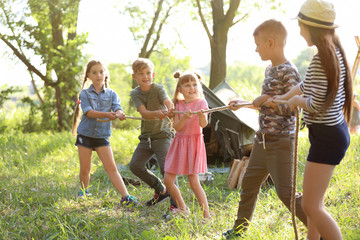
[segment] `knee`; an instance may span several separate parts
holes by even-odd
[[[89,175],[91,170],[91,166],[81,166],[80,169],[80,175]]]
[[[302,208],[305,214],[309,217],[311,217],[316,211],[317,213],[317,207],[315,205],[308,201],[304,201],[304,200],[303,198],[302,204]]]
[[[134,174],[139,171],[139,167],[138,166],[135,162],[131,161],[129,165],[129,170],[130,168],[131,172],[135,173]]]

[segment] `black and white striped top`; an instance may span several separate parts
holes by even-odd
[[[325,100],[327,89],[327,85],[328,85],[325,72],[321,64],[320,58],[318,54],[314,56],[307,70],[305,80],[300,84],[300,88],[303,93],[303,96],[307,98],[306,103],[307,111],[304,110],[304,120],[306,124],[319,123],[324,124],[330,126],[338,125],[344,121],[343,108],[345,97],[344,81],[346,76],[346,70],[342,55],[338,48],[336,51],[340,64],[341,68],[339,88],[335,99],[333,104],[326,112],[321,118],[320,114],[314,117],[309,114],[314,113],[318,113],[322,109],[321,105],[322,106]]]

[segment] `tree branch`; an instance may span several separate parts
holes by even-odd
[[[233,20],[235,18],[235,14],[237,10],[238,9],[240,4],[240,0],[231,0],[230,3],[229,8],[226,14],[226,20],[227,24],[229,27],[234,25]]]
[[[160,0],[158,3],[158,5],[157,9],[155,13],[155,15],[152,22],[151,27],[150,27],[145,40],[143,46],[139,55],[139,57],[144,57],[146,55],[147,47],[150,41],[152,35],[154,31],[155,26],[161,12],[163,1],[164,3],[164,0]]]
[[[33,72],[41,78],[47,85],[52,86],[56,85],[55,83],[51,83],[53,82],[45,76],[29,62],[26,57],[17,50],[4,36],[5,35],[0,35],[1,41],[2,39],[4,43],[11,48],[14,54],[27,66],[29,70]]]
[[[200,0],[196,0],[198,8],[199,15],[201,19],[201,21],[205,30],[210,41],[210,44],[214,43],[213,42],[213,38],[210,32],[205,19],[203,14],[202,11],[200,3]]]
[[[2,4],[2,9],[4,13],[6,20],[7,24],[9,27],[16,41],[19,48],[19,52],[23,55],[25,55],[21,47],[21,45],[19,39],[16,37],[14,36],[16,35],[15,32],[14,28],[10,20],[9,14],[8,13],[5,9],[3,5]],[[31,79],[31,83],[36,94],[42,105],[44,105],[44,101],[41,96],[39,92],[35,83],[34,77],[32,71],[31,71],[28,69],[27,69],[30,75]]]
[[[249,13],[244,14],[240,19],[239,19],[233,22],[233,24],[229,27],[231,27],[238,23],[242,21],[247,17],[248,17]]]
[[[163,26],[170,15],[170,13],[171,9],[175,6],[173,5],[171,6],[170,6],[166,13],[166,14],[162,20],[157,31],[156,37],[152,44],[152,45],[149,51],[147,51],[146,56],[149,57],[151,53],[152,53],[160,38],[160,34]]]

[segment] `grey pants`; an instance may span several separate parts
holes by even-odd
[[[164,167],[166,156],[172,140],[172,138],[163,138],[161,139],[152,140],[150,139],[141,139],[140,142],[136,148],[130,162],[130,169],[134,175],[138,177],[152,188],[158,193],[162,192],[165,188],[165,187],[160,178],[155,175],[154,173],[147,169],[146,165],[155,154],[160,168],[161,175],[164,176]],[[171,201],[172,204],[177,205],[172,200]]]
[[[257,134],[254,142],[254,146],[250,158],[249,163],[242,182],[241,191],[241,199],[239,203],[237,218],[233,228],[236,230],[245,230],[248,225],[248,221],[251,221],[256,204],[261,185],[268,176],[270,174],[275,186],[278,197],[285,205],[290,210],[291,194],[292,188],[294,144],[294,137],[286,135],[279,136],[273,135],[269,135],[261,136],[261,134]],[[307,218],[302,209],[301,204],[302,195],[298,194],[296,196],[296,215],[306,226]],[[264,139],[265,141],[265,150],[264,147]]]

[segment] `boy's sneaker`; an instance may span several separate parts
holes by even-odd
[[[133,207],[137,205],[138,205],[137,199],[134,196],[128,195],[127,196],[122,198],[120,202],[120,205],[127,207]]]
[[[241,233],[237,232],[236,233],[234,229],[230,229],[228,230],[227,231],[223,233],[223,235],[225,238],[226,239],[231,239],[239,237],[241,237]]]
[[[93,195],[86,189],[85,190],[81,189],[78,193],[78,197],[85,197],[83,196],[89,197]]]
[[[149,207],[157,204],[158,203],[162,202],[163,201],[169,197],[170,197],[170,195],[167,191],[165,194],[156,193],[156,191],[152,199],[146,202],[146,205]]]

